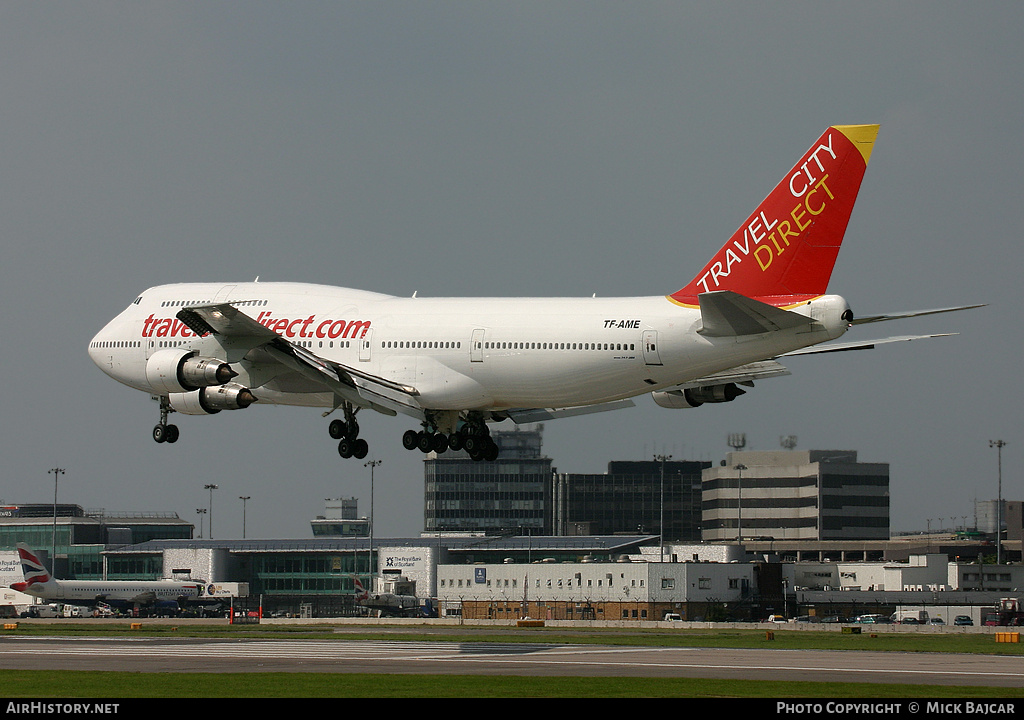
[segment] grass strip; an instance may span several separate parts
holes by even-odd
[[[182,698],[381,698],[698,698],[826,698],[891,699],[976,698],[989,700],[1020,697],[1020,689],[1008,688],[819,682],[790,682],[664,678],[488,676],[317,673],[140,673],[89,671],[63,671],[57,674],[47,671],[3,670],[7,698],[112,698],[127,699]]]

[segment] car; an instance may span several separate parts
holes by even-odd
[[[973,626],[974,624],[972,618],[969,616],[963,615],[959,615],[955,617],[953,625],[958,626]]]
[[[784,616],[778,615],[770,615],[765,622],[772,623],[786,623],[788,622]]]
[[[944,620],[940,617],[932,617],[927,624],[934,625],[945,625]]]
[[[879,614],[867,614],[858,616],[851,621],[855,623],[866,624],[890,624],[890,618],[887,616]]]

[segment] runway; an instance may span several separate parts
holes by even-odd
[[[527,676],[588,676],[705,678],[1024,687],[1024,661],[1020,657],[919,653],[635,647],[501,643],[334,640],[270,640],[56,637],[0,637],[0,669],[91,670],[146,672],[260,672],[442,674],[493,674]]]

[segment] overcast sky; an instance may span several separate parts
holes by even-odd
[[[776,449],[780,436],[797,435],[799,449],[856,449],[863,461],[891,463],[892,527],[896,531],[973,524],[975,502],[996,496],[997,462],[988,440],[1003,439],[1003,496],[1022,500],[1021,276],[1023,4],[940,2],[821,4],[812,3],[552,2],[14,2],[0,1],[0,290],[3,370],[0,499],[10,503],[53,502],[53,467],[62,467],[58,499],[92,508],[174,511],[195,522],[214,482],[214,537],[242,536],[242,495],[248,495],[248,537],[306,537],[326,498],[355,496],[369,513],[369,471],[361,461],[340,459],[318,410],[266,407],[208,417],[175,416],[183,437],[173,446],[154,444],[149,434],[159,415],[156,403],[102,375],[86,354],[88,339],[150,285],[185,281],[309,281],[404,295],[663,295],[682,288],[829,124],[881,123],[881,130],[830,286],[860,315],[984,302],[982,310],[855,328],[845,339],[951,331],[958,336],[789,361],[793,376],[765,381],[734,403],[683,411],[661,409],[644,396],[633,409],[547,423],[544,449],[562,472],[602,472],[610,460],[647,459],[657,452],[683,459],[722,460],[729,432],[745,432],[749,449]],[[402,450],[400,435],[415,422],[363,413],[359,417],[377,467],[375,507],[377,536],[415,535],[423,529],[423,455]]]

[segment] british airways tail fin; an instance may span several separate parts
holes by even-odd
[[[878,125],[830,126],[801,158],[696,277],[684,288],[668,297],[677,304],[698,306],[698,296],[703,293],[726,290],[777,305],[783,305],[819,296],[825,293],[879,129]]]
[[[17,547],[23,570],[24,582],[12,583],[10,587],[15,590],[24,592],[28,588],[34,585],[46,584],[51,581],[51,577],[46,567],[34,552],[25,543],[18,543]]]

